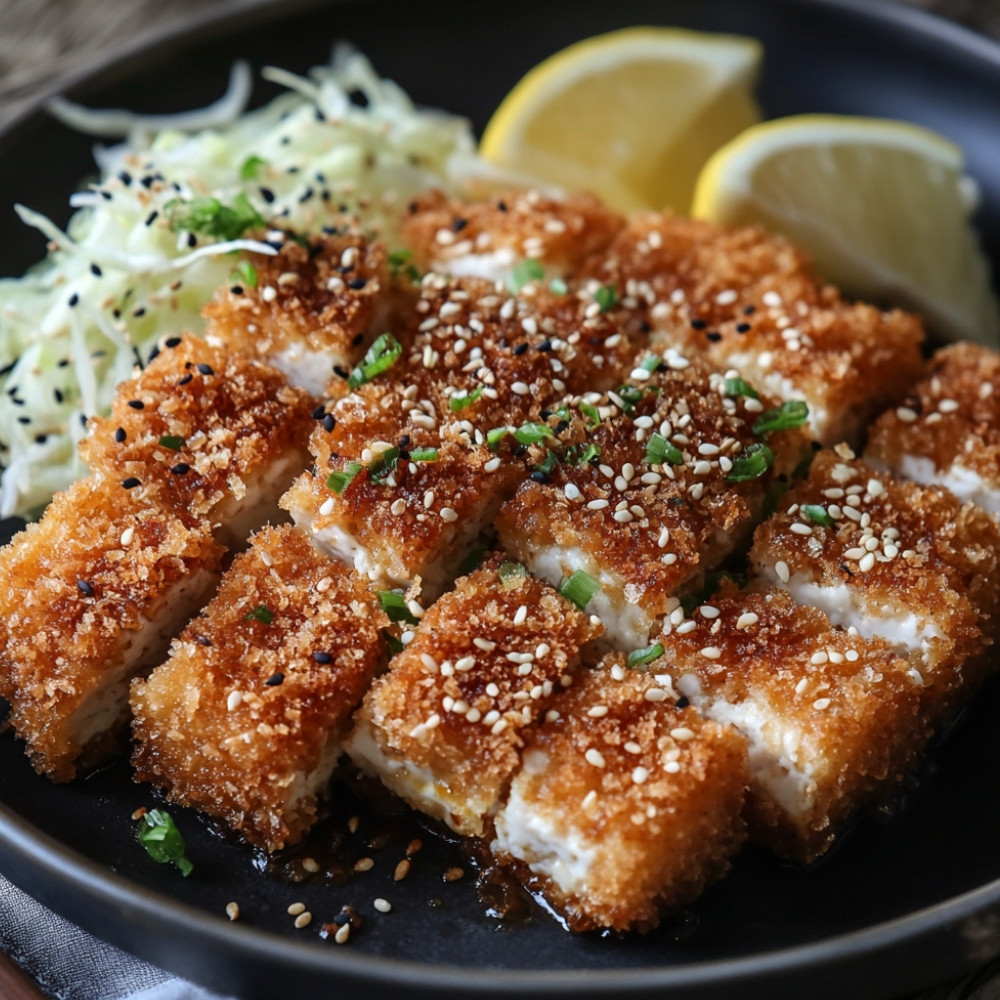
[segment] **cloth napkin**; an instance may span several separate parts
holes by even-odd
[[[98,939],[46,908],[0,875],[0,948],[29,975],[34,978],[42,990],[56,1000],[232,1000],[176,977]]]

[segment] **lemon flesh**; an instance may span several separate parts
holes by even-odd
[[[969,339],[996,346],[1000,337],[1000,313],[990,285],[990,270],[969,220],[976,202],[974,183],[964,174],[962,150],[937,132],[898,121],[825,115],[806,115],[780,119],[751,128],[712,155],[698,180],[692,212],[696,216],[730,226],[756,224],[784,234],[810,254],[820,274],[852,296],[902,306],[922,314],[930,330],[947,339]]]
[[[671,208],[683,214],[689,211],[695,183],[704,162],[721,145],[761,118],[752,94],[761,59],[761,45],[752,39],[669,28],[640,27],[621,30],[579,42],[545,60],[522,78],[498,108],[484,132],[480,150],[488,160],[570,190],[590,190],[621,211]]]

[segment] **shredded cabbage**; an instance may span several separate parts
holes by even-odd
[[[378,77],[365,57],[341,45],[330,63],[302,77],[274,68],[262,75],[288,89],[265,107],[244,113],[250,90],[247,67],[237,63],[226,95],[207,108],[169,118],[141,116],[122,111],[90,111],[59,99],[49,109],[68,124],[91,134],[124,138],[122,143],[94,150],[101,179],[70,198],[75,211],[65,233],[40,214],[18,205],[19,217],[49,239],[49,256],[21,279],[0,279],[0,446],[5,467],[0,482],[0,515],[32,516],[51,496],[85,472],[75,444],[86,432],[87,416],[107,411],[116,384],[129,376],[164,335],[202,330],[201,308],[234,271],[237,250],[274,251],[266,242],[195,235],[170,223],[176,208],[214,197],[223,206],[242,204],[274,226],[306,234],[317,232],[346,209],[390,246],[397,239],[397,211],[417,192],[435,186],[457,194],[496,178],[478,157],[469,122],[443,112],[418,109],[397,85]]]

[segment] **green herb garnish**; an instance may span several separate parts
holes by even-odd
[[[616,393],[622,403],[623,412],[627,415],[631,415],[634,411],[635,406],[642,398],[643,394],[643,390],[639,387],[628,385],[621,385]]]
[[[600,413],[597,407],[591,404],[584,402],[580,402],[579,407],[580,413],[586,418],[589,428],[593,429],[599,426],[601,422],[601,418]]]
[[[461,396],[454,395],[449,398],[449,406],[452,412],[458,412],[475,403],[483,393],[485,386],[479,385],[473,390]]]
[[[552,293],[556,295],[567,295],[568,287],[565,281],[561,278],[556,277],[551,280],[549,284],[549,288]]]
[[[645,648],[635,650],[629,653],[627,659],[627,667],[634,668],[648,664],[656,660],[664,654],[664,648],[662,644],[658,642]]]
[[[262,167],[266,165],[268,161],[258,155],[254,154],[246,158],[240,168],[240,178],[245,181],[255,180],[258,176]]]
[[[358,366],[353,369],[348,378],[348,387],[353,390],[370,381],[393,365],[398,359],[402,352],[402,346],[391,333],[386,332],[379,336],[373,343]]]
[[[759,399],[759,395],[755,389],[748,383],[740,377],[727,377],[725,381],[724,389],[725,395],[733,397],[745,397],[753,399]]]
[[[526,445],[530,445],[537,444],[545,440],[554,436],[552,431],[546,424],[534,422],[528,422],[523,424],[514,431],[514,436],[519,443]]]
[[[773,462],[774,458],[773,452],[765,445],[761,443],[753,443],[746,448],[734,458],[732,468],[726,478],[730,482],[740,482],[756,479],[765,474]]]
[[[576,444],[571,446],[567,449],[565,461],[569,464],[574,465],[580,465],[591,462],[600,457],[600,448],[592,442],[584,444]]]
[[[400,249],[389,254],[387,260],[392,277],[397,277],[401,274],[405,274],[415,283],[420,281],[421,277],[419,270],[411,261],[413,256],[412,251],[405,249]]]
[[[660,368],[663,363],[663,358],[655,354],[646,357],[641,363],[640,367],[652,375],[654,373]]]
[[[523,287],[533,281],[542,280],[544,276],[544,270],[542,264],[536,259],[529,258],[520,260],[514,267],[507,287],[513,294],[517,294]]]
[[[487,431],[486,439],[488,448],[493,451],[498,450],[500,443],[510,432],[509,427],[498,427]]]
[[[364,465],[355,461],[350,463],[344,470],[332,472],[327,480],[327,487],[339,495],[343,493],[359,473],[364,469]]]
[[[753,424],[753,431],[757,435],[796,428],[806,423],[809,413],[808,405],[805,401],[795,400],[784,402],[778,406],[768,410],[761,414]]]
[[[559,463],[559,457],[555,452],[550,449],[546,449],[546,454],[542,461],[535,466],[535,470],[542,473],[548,477]]]
[[[381,634],[387,645],[390,655],[394,656],[403,651],[405,647],[401,640],[386,629],[382,629]]]
[[[265,625],[272,624],[274,617],[273,613],[263,604],[259,604],[244,615],[244,620],[256,620]]]
[[[139,842],[153,860],[159,863],[173,863],[185,877],[190,874],[194,866],[186,857],[184,839],[170,815],[165,810],[153,809],[146,812],[140,817],[136,831]]]
[[[186,443],[185,437],[170,435],[164,435],[159,438],[159,444],[164,447],[174,451],[179,451]]]
[[[666,464],[675,465],[681,464],[683,460],[683,454],[675,445],[657,432],[653,432],[648,441],[645,456],[646,463],[650,465],[662,465]]]
[[[498,576],[505,589],[507,589],[518,584],[521,579],[527,578],[528,572],[526,568],[520,563],[513,561],[505,561],[498,566]]]
[[[821,505],[807,504],[803,504],[800,508],[801,512],[811,521],[816,524],[823,527],[833,527],[834,523],[833,519],[825,508]]]
[[[417,447],[410,450],[409,455],[411,460],[415,462],[433,462],[438,460],[439,454],[438,449],[431,447]]]
[[[383,590],[378,592],[378,597],[382,608],[392,622],[401,622],[412,625],[418,623],[417,617],[413,615],[405,601],[403,591],[393,590]]]
[[[586,606],[601,589],[599,581],[585,571],[577,570],[569,577],[562,580],[558,588],[560,594],[577,606],[580,610],[584,610]]]
[[[241,283],[252,288],[256,288],[258,284],[258,273],[256,267],[249,261],[244,259],[239,262],[230,274],[230,281],[236,283]]]
[[[612,285],[606,285],[599,287],[595,293],[595,299],[600,309],[600,313],[606,313],[615,305],[618,300],[618,295],[616,287]]]
[[[381,452],[368,467],[370,478],[376,482],[384,482],[392,475],[396,468],[400,454],[400,448],[395,445]]]
[[[189,201],[175,198],[166,204],[165,211],[171,227],[175,231],[181,230],[225,240],[233,240],[242,236],[246,230],[262,227],[265,221],[250,203],[245,194],[239,193],[231,206],[227,206],[215,197],[196,198]]]

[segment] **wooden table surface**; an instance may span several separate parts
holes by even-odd
[[[0,126],[36,95],[58,79],[100,64],[110,55],[131,42],[155,36],[166,27],[182,24],[195,15],[201,16],[213,10],[231,11],[234,15],[257,0],[0,0]],[[934,12],[1000,39],[1000,0],[904,0],[913,5]],[[937,989],[913,1000],[1000,1000],[1000,978],[995,962],[990,969],[956,984]],[[0,996],[5,1000],[45,1000],[44,996],[24,975],[12,961],[0,952]]]

